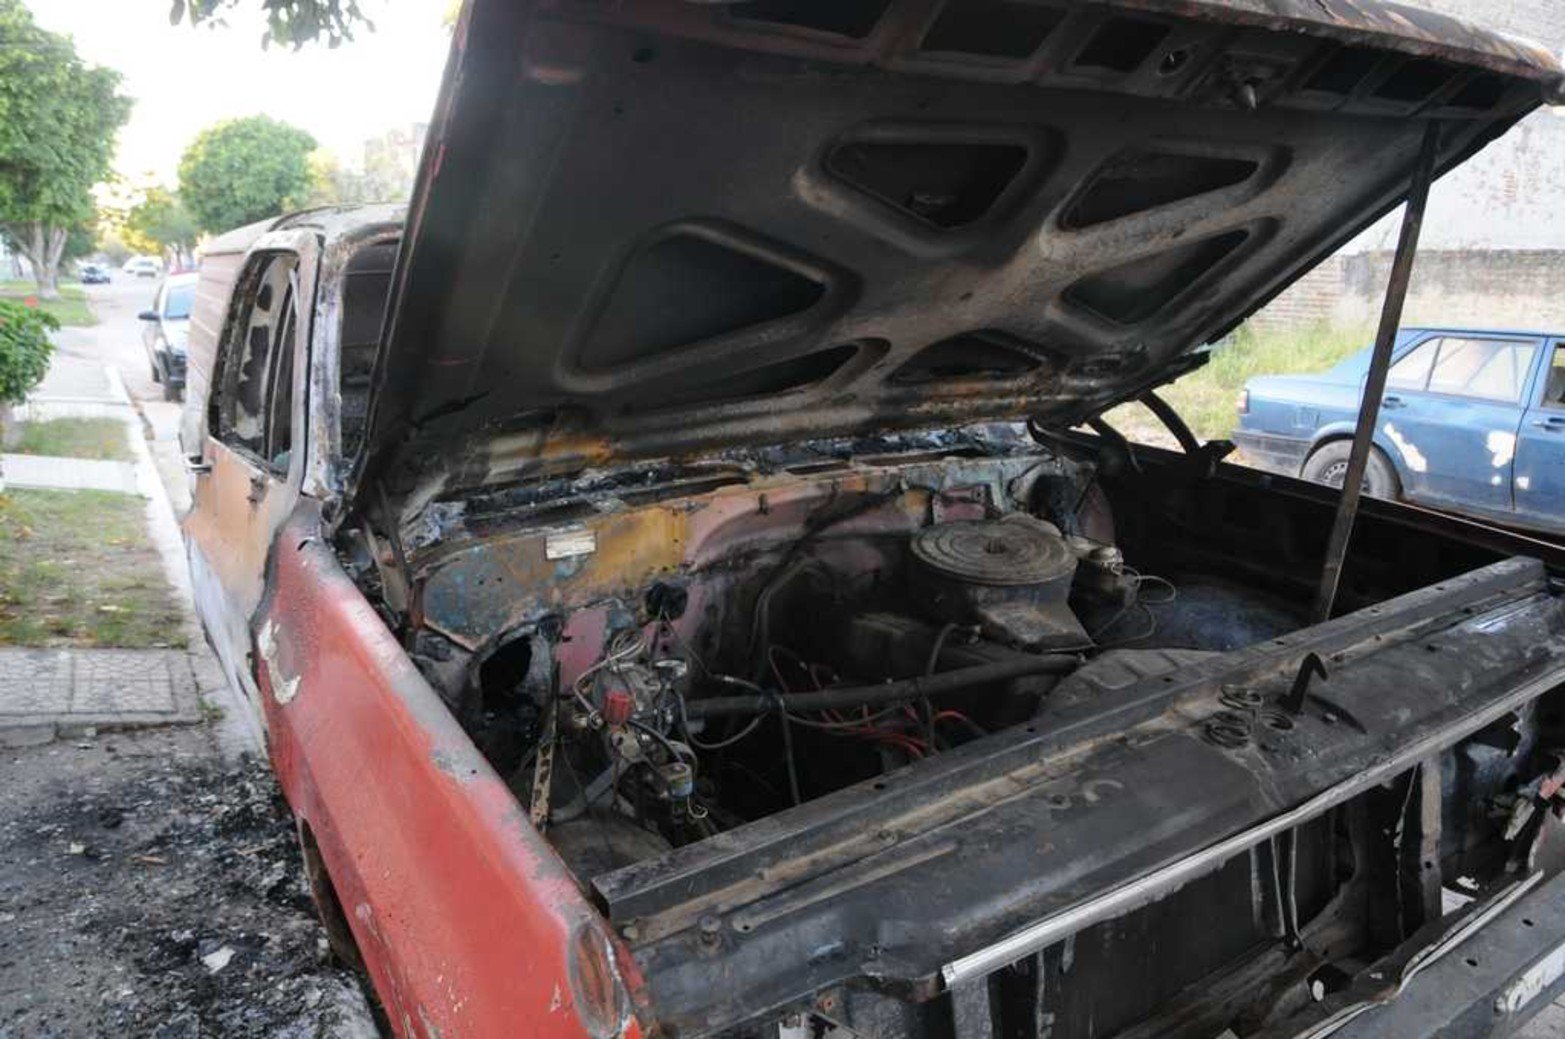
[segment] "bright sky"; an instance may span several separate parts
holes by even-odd
[[[361,5],[377,28],[334,50],[313,44],[296,53],[284,47],[260,48],[262,0],[241,0],[223,28],[169,26],[169,0],[26,0],[41,27],[71,35],[85,61],[117,69],[123,75],[122,92],[136,100],[132,116],[119,135],[116,169],[136,181],[148,173],[172,187],[180,154],[198,131],[221,119],[263,113],[305,129],[349,166],[360,166],[363,140],[430,117],[450,40],[441,23],[447,0],[362,0]]]

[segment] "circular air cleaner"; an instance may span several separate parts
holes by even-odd
[[[1061,537],[1025,522],[1005,521],[970,521],[946,523],[927,527],[913,537],[910,548],[914,558],[925,566],[949,579],[993,586],[1036,586],[1049,583],[1073,573],[1077,562]]]

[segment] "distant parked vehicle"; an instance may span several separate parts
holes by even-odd
[[[89,263],[81,266],[79,273],[80,281],[84,284],[106,284],[111,283],[111,275],[107,268],[99,264]]]
[[[156,258],[148,256],[135,256],[126,261],[122,268],[122,272],[139,277],[155,278],[162,274],[163,270],[162,265]]]
[[[153,381],[162,384],[164,400],[173,401],[182,400],[185,384],[189,320],[198,276],[194,273],[170,275],[160,285],[151,308],[140,313],[143,343],[147,351]]]
[[[1565,334],[1406,327],[1399,334],[1365,479],[1366,493],[1466,513],[1483,519],[1565,534]],[[1320,374],[1258,377],[1247,382],[1239,403],[1239,426],[1232,438],[1259,466],[1339,487],[1344,479],[1370,353],[1369,347]]]

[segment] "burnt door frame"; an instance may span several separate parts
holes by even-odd
[[[281,231],[265,234],[249,249],[230,301],[213,367],[213,384],[203,419],[202,458],[191,466],[195,476],[191,509],[184,522],[196,608],[227,676],[262,720],[254,671],[256,657],[250,626],[265,593],[267,562],[276,535],[301,498],[309,451],[309,369],[320,245],[313,231]],[[279,261],[291,261],[291,274],[271,280],[272,293],[283,292],[262,372],[247,373],[262,379],[258,404],[259,442],[250,443],[230,426],[243,373],[235,370],[237,356],[253,363],[255,347],[245,355],[245,336],[253,332],[268,278]],[[285,378],[290,394],[286,454],[276,454],[281,426],[273,412],[279,377]]]

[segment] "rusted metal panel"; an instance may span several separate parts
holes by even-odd
[[[881,467],[861,462],[809,476],[781,473],[661,502],[626,508],[609,493],[595,499],[606,508],[566,522],[507,530],[475,539],[457,539],[454,551],[435,550],[417,562],[423,597],[419,613],[423,623],[470,649],[557,611],[580,609],[643,586],[660,576],[701,576],[687,587],[693,604],[685,613],[694,620],[704,596],[717,593],[726,569],[719,561],[747,552],[773,550],[804,534],[809,516],[829,501],[887,494],[884,504],[835,528],[845,536],[892,532],[909,533],[928,519],[936,506],[925,486],[975,497],[979,502],[948,501],[939,505],[945,518],[981,518],[984,502],[1010,502],[1012,481],[1058,464],[1026,455],[1010,459],[946,460],[922,466]],[[551,559],[550,540],[575,531],[591,535],[592,551]],[[599,640],[586,640],[587,652],[597,655]],[[908,493],[889,495],[890,489],[906,484]]]
[[[1557,92],[1565,81],[1558,57],[1540,43],[1493,32],[1438,12],[1377,0],[1115,0],[1116,6],[1155,13],[1189,17],[1273,30],[1314,33],[1357,46],[1381,47],[1540,81]]]
[[[245,258],[245,251],[236,252],[205,252],[202,257],[191,314],[187,353],[186,387],[179,434],[182,450],[187,456],[200,454],[212,378],[219,342],[228,313],[232,292]]]
[[[392,1025],[402,1039],[456,1039],[510,1035],[576,1039],[639,1038],[633,1007],[638,986],[634,966],[499,777],[484,761],[322,541],[318,517],[307,502],[281,532],[271,563],[268,598],[257,618],[260,677],[275,770],[292,807],[309,825]]]
[[[249,616],[261,600],[265,564],[274,533],[293,506],[293,496],[286,493],[279,481],[263,478],[254,465],[223,443],[211,439],[206,450],[212,471],[198,478],[194,505],[184,521],[185,539],[197,546],[225,589],[241,594],[240,616]],[[257,476],[264,480],[259,500],[251,501]]]
[[[1026,416],[1067,427],[1188,370],[1199,345],[1221,335],[1402,199],[1426,121],[1441,126],[1438,172],[1451,168],[1560,89],[1562,66],[1545,51],[1438,16],[1360,0],[1126,0],[1065,6],[1036,43],[997,57],[1009,5],[867,4],[850,20],[816,4],[727,5],[648,0],[508,4],[483,0],[466,8],[430,135],[395,279],[364,463],[352,494],[382,527],[416,522],[427,503],[487,488],[657,458],[689,459],[727,448]],[[1127,157],[1161,150],[1245,167],[1237,182],[1121,178]],[[1073,207],[1107,177],[1125,207],[1093,221],[1072,219]],[[955,11],[984,44],[931,44],[939,19]],[[1010,349],[1009,368],[938,360]],[[949,184],[925,175],[950,163],[966,171]]]

